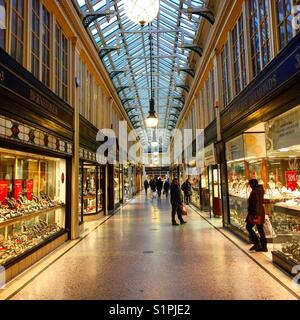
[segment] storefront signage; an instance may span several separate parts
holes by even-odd
[[[215,148],[214,144],[210,144],[210,145],[204,148],[204,162],[205,166],[213,165],[216,164],[215,153]]]
[[[17,200],[20,194],[21,195],[23,191],[23,180],[14,180],[14,198]]]
[[[30,95],[29,95],[31,100],[44,108],[51,113],[55,115],[58,115],[58,108],[52,103],[46,99],[34,90],[32,89],[30,89]]]
[[[269,138],[273,141],[273,149],[278,150],[286,148],[300,144],[299,138],[300,136],[300,110],[298,107],[297,109],[290,111],[283,115],[271,121],[267,125],[269,126],[268,130],[268,134]]]
[[[285,173],[286,183],[286,187],[292,191],[295,191],[297,187],[297,171],[293,171],[295,170],[291,171],[286,171]]]
[[[32,200],[33,186],[33,180],[26,180],[26,196],[28,200]]]
[[[273,60],[269,67],[267,66],[264,71],[265,76],[258,77],[257,81],[251,85],[233,103],[224,113],[222,116],[222,121],[225,126],[230,126],[233,120],[238,120],[242,116],[249,112],[253,106],[284,84],[287,81],[300,73],[300,48],[298,45],[297,48],[290,48],[290,53],[285,52]],[[292,43],[297,43],[296,37]],[[269,72],[266,71],[270,68]]]
[[[245,156],[244,143],[243,136],[239,136],[239,137],[232,140],[227,143],[226,144],[226,157],[227,161],[234,160],[243,159]]]
[[[8,195],[8,181],[6,180],[0,180],[0,202],[3,204],[5,204],[5,199]]]

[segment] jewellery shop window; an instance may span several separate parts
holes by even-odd
[[[268,164],[268,186],[269,196],[271,200],[271,220],[274,234],[273,239],[274,249],[273,254],[277,255],[281,258],[289,260],[290,264],[300,265],[300,107],[298,107],[266,123],[266,132]]]
[[[96,214],[97,212],[97,167],[94,165],[86,163],[83,163],[82,174],[83,189],[82,200],[82,206],[83,214],[85,215],[92,214]]]
[[[46,157],[20,152],[0,149],[0,265],[4,264],[42,243],[56,234],[60,233],[65,227],[65,205],[66,187],[65,182],[66,168],[66,164],[65,160],[61,159]]]
[[[114,203],[117,207],[120,203],[120,171],[120,167],[121,166],[117,165],[115,166],[114,167],[114,175],[113,179],[114,185]]]
[[[245,221],[247,214],[247,200],[250,194],[251,190],[247,183],[251,179],[257,179],[259,183],[266,188],[267,182],[267,166],[265,140],[265,136],[264,132],[252,133],[248,132],[230,141],[226,145],[226,151],[228,174],[228,180],[230,215],[230,221],[232,225],[245,232]]]

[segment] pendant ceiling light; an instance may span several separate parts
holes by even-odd
[[[124,5],[126,14],[128,18],[134,22],[139,24],[142,26],[149,23],[156,18],[157,15],[159,10],[159,0],[124,0]]]
[[[149,114],[146,120],[146,123],[147,127],[151,128],[155,128],[158,124],[158,119],[155,112],[154,105],[154,100],[153,95],[154,97],[153,82],[153,52],[152,41],[152,37],[151,33],[149,37],[150,43],[150,79],[151,91],[151,95],[149,103]]]

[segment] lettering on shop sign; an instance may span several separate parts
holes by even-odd
[[[3,70],[0,70],[0,82],[4,82],[5,78],[5,74]]]
[[[300,54],[297,54],[296,57],[296,68],[299,69],[300,67]]]
[[[30,99],[47,110],[48,111],[54,114],[54,115],[58,115],[58,108],[52,103],[38,93],[32,89],[30,89]]]

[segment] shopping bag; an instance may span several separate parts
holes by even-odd
[[[185,206],[183,204],[181,207],[181,215],[183,216],[187,216],[187,210]]]
[[[265,218],[265,222],[263,226],[266,238],[272,238],[276,237],[276,235],[273,229],[270,219],[268,215],[266,215]]]

